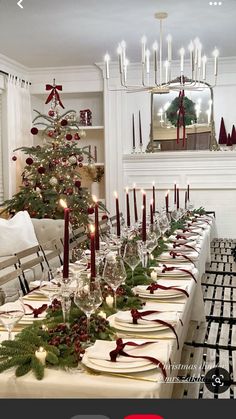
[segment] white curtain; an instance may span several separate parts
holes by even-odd
[[[4,193],[5,199],[11,198],[17,191],[19,186],[21,185],[21,176],[25,163],[26,155],[21,152],[14,152],[13,150],[19,147],[33,145],[33,139],[30,132],[32,124],[31,105],[29,83],[25,82],[13,76],[9,75],[7,82],[6,95],[6,108],[4,125],[5,123],[5,147],[3,148],[4,168]],[[13,155],[17,156],[17,161],[12,160]]]

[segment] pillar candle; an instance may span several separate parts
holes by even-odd
[[[177,209],[179,209],[179,188],[177,188]]]
[[[154,224],[153,211],[154,213],[153,206],[153,200],[151,200],[150,203],[150,222],[152,226]]]
[[[92,225],[90,225],[90,242],[91,260],[91,278],[95,278],[96,276],[96,272],[95,255],[95,227]]]
[[[98,210],[99,210],[98,206],[98,202],[96,197],[94,195],[93,199],[95,204],[95,236],[95,249],[98,250],[100,249],[100,245],[99,232],[99,217]]]
[[[177,189],[176,181],[174,184],[174,203],[176,206],[176,193],[177,195],[176,187]]]
[[[165,201],[166,209],[166,213],[170,212],[169,211],[169,196],[168,191],[165,196]]]
[[[67,209],[67,205],[66,202],[61,199],[59,202],[60,202],[60,204],[64,209],[64,233],[63,252],[63,278],[68,279],[69,275],[69,215],[70,211],[68,207]]]
[[[127,219],[127,225],[129,228],[131,224],[130,221],[130,211],[129,196],[129,190],[127,186],[126,191],[126,203]]]
[[[136,189],[134,184],[133,188],[133,192],[134,206],[134,214],[135,222],[138,222],[138,217],[137,206],[136,193]]]
[[[116,201],[116,214],[117,230],[117,235],[119,238],[121,233],[120,224],[120,218],[119,205],[119,201],[117,192],[114,193],[114,194]]]
[[[156,205],[155,198],[155,183],[153,180],[153,189],[152,187],[153,195],[153,199],[152,197],[153,201],[152,207],[153,209],[153,213],[155,213],[156,209],[155,210]]]
[[[145,242],[146,242],[146,195],[145,191],[141,192],[143,193],[143,202],[142,211],[143,209],[142,214],[142,241]]]
[[[190,198],[190,186],[188,182],[187,189],[187,199],[189,202]]]
[[[39,360],[42,365],[45,365],[46,362],[47,352],[43,347],[39,347],[39,349],[35,351],[35,355],[38,360]]]

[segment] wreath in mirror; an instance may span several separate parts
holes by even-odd
[[[197,117],[195,107],[195,103],[191,100],[185,96],[183,99],[184,115],[184,120],[185,126],[190,125],[197,122]],[[176,128],[178,124],[178,113],[180,109],[181,103],[181,99],[177,96],[171,103],[166,112],[166,115],[167,119],[171,122],[172,126],[173,124]]]

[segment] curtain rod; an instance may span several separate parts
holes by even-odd
[[[11,75],[9,73],[2,70],[0,70],[0,73],[5,75],[7,76]],[[23,84],[24,83],[28,83],[26,81],[22,79]],[[19,79],[19,77],[17,76],[15,77]],[[29,85],[31,85],[31,82],[29,82]]]

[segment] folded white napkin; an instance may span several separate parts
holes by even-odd
[[[125,346],[124,351],[134,356],[150,356],[158,359],[162,362],[167,362],[169,353],[169,343],[163,342],[158,342],[152,343],[139,347]],[[110,361],[109,353],[116,348],[116,341],[111,341],[97,340],[94,345],[86,349],[86,353],[89,359],[96,359]],[[126,357],[119,355],[117,358],[117,362],[122,363],[132,363],[135,367],[135,363],[140,363],[140,359]],[[123,343],[132,341],[139,344],[147,342],[146,341],[137,339],[129,338],[131,339],[123,339]]]
[[[138,324],[146,325],[146,326],[150,324],[154,326],[159,324],[153,321],[154,320],[159,319],[167,322],[172,324],[172,325],[176,323],[177,319],[177,312],[163,312],[159,313],[154,313],[144,317],[148,320],[138,319]],[[119,322],[120,323],[133,324],[133,321],[132,316],[130,311],[121,311],[116,313],[115,317],[115,321]],[[147,311],[146,309],[142,310],[139,310],[140,313]]]
[[[150,294],[150,290],[147,290],[148,286],[144,285],[138,285],[140,286],[136,286],[133,290],[135,293],[145,295],[145,294],[150,295],[164,296],[168,293],[177,293],[177,291],[173,290],[163,290],[159,289],[154,291],[154,294]],[[181,280],[168,281],[166,280],[159,280],[161,281],[157,281],[157,283],[163,286],[168,287],[172,286],[170,287],[180,288],[186,291],[188,291],[189,281]],[[183,292],[181,294],[184,296]]]
[[[163,264],[162,264],[159,266],[155,267],[155,270],[157,274],[161,274],[165,275],[172,274],[185,274],[184,272],[177,270],[179,269],[171,271],[167,271],[164,273],[161,271],[165,268]],[[181,267],[173,262],[170,266],[170,264],[168,264],[168,267],[175,267],[177,268],[186,270],[192,273],[195,269],[193,264],[189,263],[183,264],[181,264]]]
[[[160,260],[172,260],[173,262],[180,261],[184,261],[186,264],[186,259],[180,254],[180,255],[177,253],[182,253],[181,252],[179,249],[175,249],[172,251],[176,252],[178,255],[173,258],[174,257],[170,255],[170,252],[164,252],[157,258]],[[189,251],[189,252],[186,256],[190,258],[190,259],[194,261],[199,258],[197,257],[199,256],[197,252],[191,251]]]
[[[50,285],[50,281],[44,281],[36,280],[31,282],[30,282],[29,286],[30,290],[34,290],[32,289],[39,287],[40,285],[42,286],[46,286]]]

